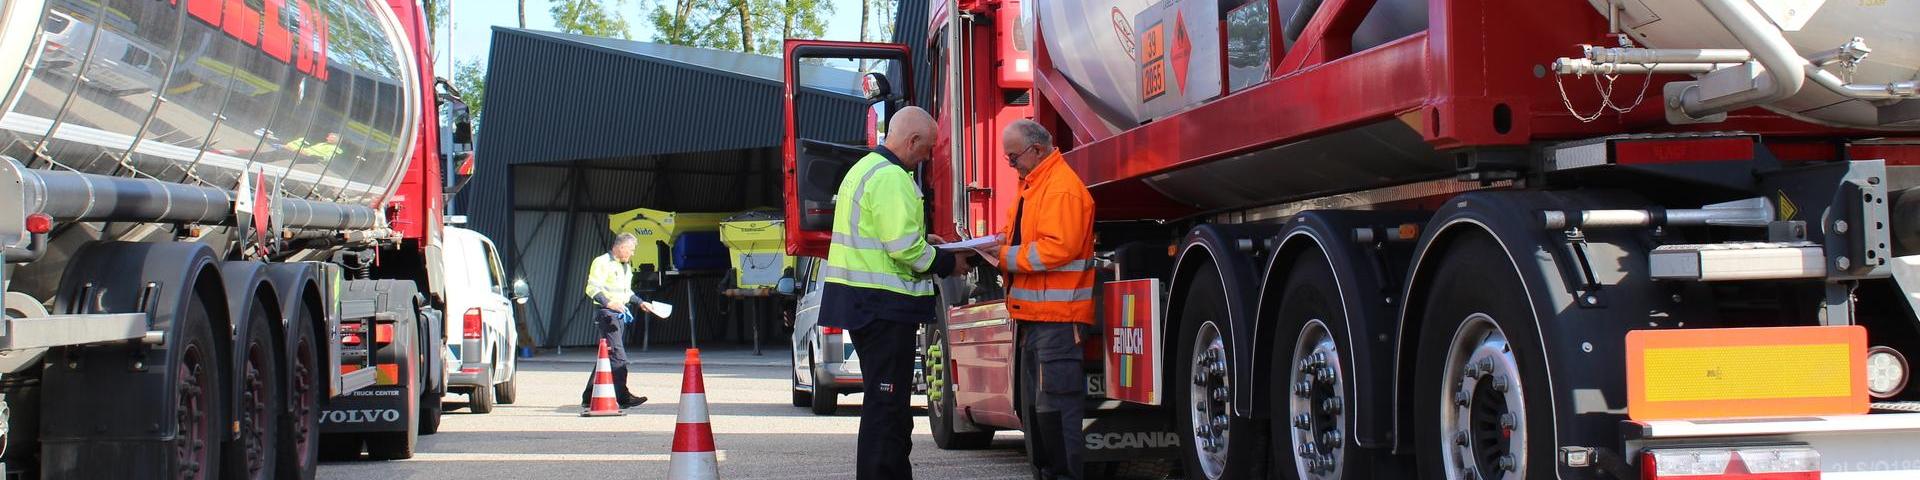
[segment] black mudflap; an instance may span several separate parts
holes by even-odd
[[[322,434],[405,432],[409,416],[417,413],[417,399],[403,386],[373,386],[332,399],[321,411],[318,423]]]
[[[174,423],[162,399],[169,398],[165,368],[132,368],[137,362],[139,349],[120,345],[88,347],[70,347],[49,352],[44,385],[59,400],[42,403],[41,464],[45,478],[152,478],[163,475],[174,453]]]
[[[1121,403],[1117,407],[1096,409],[1090,400],[1087,412],[1087,422],[1084,429],[1086,450],[1083,462],[1087,463],[1137,461],[1159,459],[1176,459],[1185,437],[1173,432],[1162,409],[1158,407]]]

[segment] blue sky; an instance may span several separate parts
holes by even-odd
[[[516,0],[450,0],[453,9],[452,48],[453,57],[461,61],[476,59],[485,64],[490,43],[492,26],[518,26]],[[856,40],[860,21],[859,0],[829,0],[835,5],[835,12],[828,22],[826,38],[837,40]],[[619,12],[627,18],[635,40],[649,40],[652,36],[651,28],[642,14],[658,2],[672,0],[626,0]],[[527,0],[527,23],[529,29],[554,30],[549,12],[549,0]],[[448,60],[447,31],[442,31],[436,42],[436,74],[448,77],[452,62]]]

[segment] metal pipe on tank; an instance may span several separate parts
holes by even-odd
[[[145,178],[130,178],[66,171],[28,169],[7,157],[2,169],[8,178],[0,178],[0,182],[18,185],[22,211],[27,214],[44,213],[58,221],[103,221],[214,224],[230,224],[233,220],[234,192],[220,188],[169,182]],[[283,225],[289,228],[356,230],[375,228],[379,217],[372,207],[359,205],[281,198],[277,201]]]
[[[1807,60],[1797,54],[1780,30],[1744,0],[1700,0],[1703,7],[1732,34],[1739,43],[1746,48],[1766,71],[1766,75],[1755,80],[1749,88],[1710,98],[1703,98],[1700,85],[1691,86],[1677,99],[1680,109],[1690,117],[1702,118],[1746,107],[1773,103],[1791,97],[1800,91],[1805,81]]]
[[[1752,56],[1748,51],[1740,49],[1657,49],[1635,48],[1605,48],[1588,45],[1582,46],[1586,58],[1596,63],[1621,63],[1642,64],[1665,63],[1741,63],[1751,60]]]
[[[1738,64],[1694,63],[1669,63],[1647,64],[1623,63],[1597,63],[1592,60],[1581,58],[1560,58],[1554,62],[1554,71],[1563,75],[1580,75],[1597,74],[1601,75],[1622,74],[1643,74],[1651,72],[1658,74],[1702,74],[1723,68],[1733,67]]]

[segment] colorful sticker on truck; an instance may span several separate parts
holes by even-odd
[[[1151,405],[1159,405],[1160,376],[1156,374],[1157,360],[1161,353],[1159,337],[1160,283],[1159,279],[1141,279],[1106,283],[1102,299],[1106,303],[1103,336],[1107,350],[1105,358],[1106,373],[1104,381],[1108,398]]]

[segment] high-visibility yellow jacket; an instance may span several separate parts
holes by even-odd
[[[1008,277],[1007,301],[1010,317],[1027,321],[1093,323],[1093,295],[1094,273],[1092,269],[1094,202],[1084,183],[1064,161],[1059,151],[1055,150],[1021,180],[1020,196],[1006,230],[1002,232],[1001,267]]]
[[[340,151],[340,147],[336,144],[325,142],[310,143],[304,138],[300,138],[286,144],[287,149],[295,150],[299,154],[304,156],[315,157],[325,160],[329,160],[336,156]]]
[[[933,281],[923,274],[933,265],[936,255],[935,249],[926,243],[922,196],[909,173],[879,153],[871,153],[851,167],[837,192],[834,219],[827,263],[821,272],[826,282],[861,288],[877,289],[915,297],[931,297],[934,293]]]
[[[608,253],[595,258],[590,265],[585,288],[586,297],[594,300],[596,304],[604,306],[610,300],[624,303],[633,298],[632,283],[632,269],[628,265],[613,258],[612,254]]]

